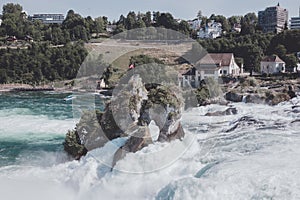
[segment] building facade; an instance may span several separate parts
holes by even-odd
[[[261,26],[264,32],[272,32],[279,33],[281,32],[287,27],[288,23],[288,11],[285,9],[280,7],[279,2],[278,5],[273,7],[269,7],[267,8],[263,11],[259,11],[258,14],[258,25]]]
[[[65,19],[63,14],[34,14],[33,16],[29,16],[29,18],[31,21],[40,20],[42,23],[47,24],[62,24],[64,20]]]
[[[279,56],[273,55],[275,56],[267,56],[263,58],[260,64],[261,72],[261,74],[272,74],[281,73],[285,72],[285,62],[278,57]]]
[[[290,21],[291,23],[290,24],[290,28],[293,29],[300,29],[300,7],[299,9],[299,17],[292,17]]]
[[[194,87],[199,87],[201,80],[207,79],[208,78],[212,78],[217,79],[222,76],[237,76],[243,73],[243,68],[242,66],[240,67],[236,64],[233,53],[210,53],[205,56],[198,62],[197,62],[195,67],[193,67],[187,71],[183,72],[179,74],[179,82],[181,87],[185,87],[189,86]]]
[[[213,39],[221,36],[222,34],[222,24],[218,22],[214,22],[213,19],[211,22],[207,23],[207,26],[206,24],[205,28],[200,29],[200,31],[198,33],[198,38],[208,38]]]
[[[193,19],[195,20],[191,20],[187,21],[190,26],[191,29],[197,31],[201,29],[201,25],[202,21],[201,19]]]

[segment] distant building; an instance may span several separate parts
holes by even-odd
[[[24,37],[24,40],[27,42],[33,42],[33,38],[31,36],[27,35]]]
[[[300,29],[300,7],[299,10],[299,17],[292,17],[290,23],[291,21],[290,28],[293,29]]]
[[[16,37],[17,36],[8,36],[6,39],[7,43],[8,42],[14,43],[18,41]]]
[[[191,20],[187,21],[190,26],[191,29],[196,31],[199,30],[200,30],[202,21],[201,19],[193,19],[195,20]]]
[[[287,27],[288,23],[288,11],[285,9],[280,7],[279,2],[278,5],[273,7],[269,7],[267,8],[263,11],[259,11],[258,14],[258,26],[259,24],[262,28],[264,32],[273,32],[278,33],[283,31],[286,25]]]
[[[237,76],[244,72],[243,71],[242,66],[241,68],[236,64],[233,53],[210,53],[205,56],[199,61],[197,62],[195,67],[193,67],[187,71],[181,72],[179,76],[179,80],[180,86],[184,87],[188,86],[195,87],[199,87],[201,80],[211,77],[212,78],[217,79],[222,76]]]
[[[240,33],[241,31],[241,24],[239,23],[235,23],[232,29],[232,32],[235,32]]]
[[[115,31],[117,27],[117,25],[106,25],[106,31],[109,33],[111,33]]]
[[[62,14],[34,14],[33,16],[29,16],[29,20],[35,21],[36,20],[40,20],[42,23],[47,24],[62,24],[64,20],[64,15]]]
[[[222,34],[222,24],[217,22],[214,22],[214,20],[210,21],[212,22],[207,23],[207,26],[206,24],[205,28],[200,29],[200,31],[198,33],[198,38],[209,38],[213,39],[221,36]]]
[[[260,64],[260,70],[262,74],[274,74],[278,73],[285,72],[285,62],[278,57],[279,56],[274,55],[272,56],[267,56],[263,58]]]

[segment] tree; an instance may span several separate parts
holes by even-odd
[[[0,83],[2,84],[7,82],[8,81],[8,77],[5,69],[0,69]]]
[[[241,30],[242,28],[241,33],[243,35],[250,34],[254,34],[256,30],[256,26],[258,21],[258,19],[255,13],[247,13],[241,20]]]
[[[293,70],[296,66],[297,69],[298,60],[296,56],[292,54],[292,55],[285,56],[284,60],[286,63],[286,67],[288,70],[289,71],[293,72]]]
[[[200,9],[197,14],[197,17],[200,21],[202,18],[202,11]]]
[[[286,56],[287,51],[284,45],[279,45],[274,49],[274,53],[280,57],[282,58]]]
[[[125,27],[128,31],[129,30],[136,28],[137,17],[136,16],[135,12],[129,12],[125,21]]]
[[[232,28],[233,28],[235,24],[240,24],[241,22],[241,20],[242,16],[232,16],[227,19],[229,24],[232,30]]]
[[[5,5],[4,4],[2,13],[3,13],[2,19],[3,21],[1,25],[1,26],[4,30],[4,33],[7,35],[15,36],[19,38],[24,36],[24,29],[25,25],[24,24],[25,20],[24,17],[24,13],[22,13],[22,6],[21,6],[18,4],[9,3]]]
[[[145,22],[146,27],[150,27],[152,23],[151,14],[151,12],[149,11],[147,12],[146,12],[145,16],[143,18],[144,24]]]
[[[161,27],[161,26],[166,28],[169,29],[177,30],[178,24],[174,18],[170,13],[162,13],[157,19],[157,26]]]
[[[222,27],[223,31],[228,32],[230,29],[230,27],[226,18],[227,17],[225,17],[221,15],[217,15],[217,16],[213,14],[212,14],[209,19],[210,20],[215,20],[213,21],[218,22],[222,24]]]
[[[179,24],[178,29],[180,32],[186,35],[190,35],[191,31],[190,25],[185,21],[183,19]]]
[[[95,18],[94,26],[94,30],[97,34],[99,33],[103,33],[105,30],[105,23],[103,19],[103,17],[97,17],[99,18]]]

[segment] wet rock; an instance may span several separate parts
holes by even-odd
[[[272,93],[267,95],[266,102],[267,103],[270,105],[276,105],[282,102],[287,101],[291,98],[290,97],[286,92],[272,92]]]
[[[149,130],[148,126],[140,126],[131,136],[123,146],[119,148],[115,154],[114,155],[112,166],[113,168],[117,162],[118,161],[125,157],[126,153],[132,152],[133,153],[137,152],[138,151],[152,143],[151,135]]]
[[[242,102],[243,97],[244,96],[237,93],[231,91],[231,92],[226,93],[225,98],[226,100],[234,102]]]
[[[83,146],[85,145],[80,144],[80,139],[77,133],[77,131],[68,131],[68,133],[66,135],[64,143],[63,142],[64,149],[66,152],[77,160],[81,158],[79,157],[86,155],[87,151],[87,149]]]
[[[247,103],[254,103],[258,104],[265,103],[266,98],[264,96],[257,94],[250,94],[246,96],[245,101]]]
[[[289,85],[288,90],[289,88],[288,92],[287,92],[291,99],[292,98],[293,98],[297,96],[294,90],[293,86]]]
[[[248,116],[244,116],[242,117],[236,121],[235,121],[233,126],[224,132],[231,132],[238,128],[245,127],[245,128],[249,128],[249,126],[254,126],[260,128],[260,127],[264,127],[266,125],[262,122],[257,120],[252,117]]]
[[[222,116],[229,115],[233,115],[237,114],[237,109],[235,108],[228,108],[224,111],[219,111],[206,113],[205,116]]]

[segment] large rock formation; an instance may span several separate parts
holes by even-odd
[[[117,137],[130,136],[127,141],[115,154],[112,165],[114,166],[118,160],[124,157],[127,152],[135,152],[154,142],[150,134],[149,125],[153,120],[160,130],[158,141],[162,142],[183,138],[185,134],[180,122],[183,106],[183,102],[176,87],[167,86],[163,86],[159,84],[144,84],[139,76],[136,75],[131,77],[126,84],[121,85],[116,89],[113,97],[110,102],[106,105],[104,112],[88,112],[84,113],[72,134],[67,134],[64,144],[65,149],[69,154],[78,159],[88,151],[103,146],[109,141]]]

